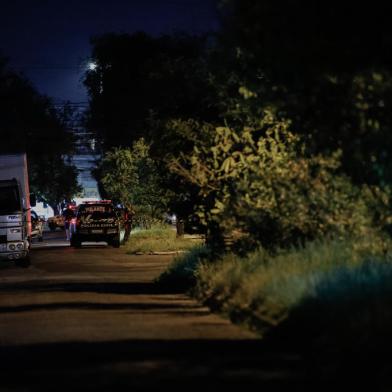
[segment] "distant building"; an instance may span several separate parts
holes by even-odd
[[[78,181],[82,188],[82,193],[75,200],[77,204],[85,200],[101,199],[99,192],[97,183],[93,176],[91,171],[95,168],[97,161],[102,157],[98,150],[96,141],[93,134],[87,131],[83,124],[84,111],[84,107],[76,107],[68,125],[76,137],[76,153],[71,157],[70,161],[75,165],[79,172]]]
[[[72,116],[67,123],[67,127],[73,132],[76,137],[76,152],[73,156],[65,158],[71,163],[75,165],[78,170],[78,181],[82,188],[81,194],[73,200],[78,204],[86,200],[97,200],[101,199],[96,181],[92,175],[91,170],[95,168],[97,161],[102,157],[97,148],[97,144],[92,133],[87,132],[83,121],[85,109],[87,104],[70,104],[60,103],[54,105],[61,111],[67,104],[72,110]],[[53,209],[45,203],[39,202],[33,209],[40,216],[47,218],[54,215]]]

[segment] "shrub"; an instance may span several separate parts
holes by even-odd
[[[356,353],[362,355],[372,353],[390,352],[392,345],[392,339],[389,334],[392,327],[392,263],[390,258],[378,258],[373,256],[354,266],[340,265],[321,277],[315,282],[312,295],[306,295],[292,307],[287,319],[279,328],[279,337],[292,345],[305,344],[306,349],[312,346],[312,350],[321,350],[338,354]]]
[[[289,131],[289,122],[276,119],[271,112],[266,112],[262,119],[249,121],[242,129],[235,129],[227,126],[216,128],[214,139],[211,145],[204,144],[195,147],[191,156],[172,162],[171,169],[199,187],[203,202],[199,207],[199,214],[209,226],[209,237],[215,236],[211,229],[229,232],[239,230],[245,234],[235,248],[243,253],[261,246],[270,249],[302,244],[307,241],[327,236],[362,235],[372,225],[372,219],[359,188],[353,186],[348,178],[338,173],[340,154],[338,152],[328,157],[322,156],[308,156],[300,139]],[[223,243],[216,234],[212,246]]]
[[[199,266],[202,262],[210,257],[210,251],[205,245],[198,245],[192,247],[188,252],[175,258],[166,271],[159,276],[156,281],[159,287],[169,289],[176,292],[183,292],[188,291],[194,287],[196,283],[196,272]]]
[[[145,228],[150,228],[162,219],[163,212],[167,209],[167,192],[162,187],[160,183],[160,173],[158,165],[150,156],[150,147],[142,138],[133,143],[132,148],[115,148],[109,151],[105,154],[98,170],[97,171],[105,191],[110,197],[132,211],[133,216],[133,225]]]
[[[198,280],[195,292],[197,297],[210,306],[227,314],[233,321],[245,323],[262,334],[265,334],[288,318],[292,310],[300,304],[307,298],[313,298],[319,295],[317,290],[322,281],[344,269],[349,270],[360,267],[367,258],[372,257],[377,261],[385,255],[385,243],[380,241],[381,246],[377,249],[365,242],[359,247],[360,240],[329,240],[309,242],[304,247],[281,250],[277,251],[273,256],[264,250],[260,250],[242,258],[231,254],[226,256],[220,261],[216,263],[204,263],[200,265],[197,271]]]

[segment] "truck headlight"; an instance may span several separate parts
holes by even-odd
[[[16,248],[15,244],[9,244],[9,249],[13,251],[13,250],[17,249]]]
[[[20,250],[22,250],[24,247],[22,243],[18,243],[17,245],[17,249]]]

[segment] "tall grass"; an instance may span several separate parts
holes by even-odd
[[[392,247],[390,241],[377,236],[350,240],[339,239],[311,242],[300,248],[282,250],[273,255],[262,249],[243,258],[230,253],[219,260],[211,260],[211,255],[205,247],[198,247],[176,259],[167,271],[160,277],[160,283],[167,287],[189,292],[211,308],[227,316],[234,322],[244,324],[257,332],[274,347],[278,346],[285,350],[291,349],[308,359],[309,372],[325,380],[346,378],[350,384],[354,378],[360,386],[363,374],[372,382],[375,374],[381,383],[390,382],[391,363],[384,360],[392,351]]]
[[[230,254],[215,264],[201,263],[196,271],[197,281],[195,292],[196,296],[210,307],[226,314],[235,322],[247,324],[263,336],[278,337],[281,342],[303,348],[311,347],[325,350],[368,353],[387,347],[392,350],[392,337],[385,338],[392,329],[392,258],[384,243],[382,247],[376,247],[373,240],[369,247],[365,242],[337,240],[312,242],[299,249],[293,249],[279,252],[273,256],[262,250],[241,259]]]
[[[169,265],[168,269],[161,274],[156,280],[156,284],[163,289],[169,289],[175,292],[185,292],[196,285],[196,275],[195,273],[201,263],[210,257],[210,252],[208,248],[203,245],[195,245],[185,254],[175,257],[171,264]]]
[[[159,252],[180,251],[188,250],[198,242],[192,239],[187,238],[177,237],[175,229],[168,225],[156,225],[151,228],[143,230],[133,230],[129,239],[125,245],[126,252],[132,254],[140,252],[143,253]]]
[[[374,256],[354,266],[342,265],[320,278],[314,286],[312,295],[307,295],[291,307],[289,316],[285,322],[281,324],[274,334],[289,344],[304,343],[325,351],[365,354],[388,351],[392,350],[392,337],[390,332],[392,328],[392,261],[390,257],[381,258]]]
[[[354,352],[364,355],[382,350],[392,350],[392,267],[391,242],[376,236],[359,240],[338,239],[311,242],[300,248],[282,250],[273,255],[262,249],[242,258],[229,253],[220,260],[211,261],[211,255],[206,247],[196,247],[186,254],[176,258],[169,268],[157,281],[162,285],[182,290],[190,290],[200,300],[215,310],[225,314],[235,322],[245,324],[271,340],[277,339],[284,344],[314,350]]]

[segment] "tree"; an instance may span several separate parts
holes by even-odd
[[[74,166],[65,163],[63,157],[50,154],[42,154],[41,156],[37,156],[29,163],[29,170],[31,190],[37,196],[39,200],[46,202],[54,211],[55,215],[59,214],[60,210],[60,204],[65,200],[70,201],[82,190],[77,180],[78,172]]]
[[[146,223],[156,220],[162,220],[163,213],[167,208],[166,204],[167,200],[167,192],[160,185],[159,171],[156,162],[153,161],[149,155],[149,147],[142,138],[134,143],[132,148],[115,148],[105,154],[100,168],[101,174],[101,180],[104,188],[109,197],[120,203],[135,214],[136,221],[144,220]]]
[[[74,146],[74,138],[71,132],[66,127],[67,118],[61,115],[54,107],[48,98],[39,94],[33,87],[27,79],[8,68],[5,60],[0,58],[0,123],[1,135],[0,152],[4,153],[21,152],[26,152],[28,159],[31,189],[35,192],[40,199],[47,202],[56,212],[58,204],[65,198],[70,199],[81,189],[77,184],[77,171],[74,166],[65,162],[63,156],[72,154]]]
[[[273,249],[301,244],[305,241],[329,235],[361,234],[364,229],[371,226],[371,218],[368,210],[362,199],[360,190],[352,185],[348,178],[337,173],[339,162],[337,154],[329,157],[319,155],[308,156],[299,138],[288,130],[289,122],[281,120],[277,120],[271,112],[266,112],[262,118],[247,122],[245,127],[236,129],[228,126],[217,127],[211,145],[202,144],[196,145],[192,154],[172,161],[171,169],[199,188],[200,201],[198,214],[207,225],[209,230],[207,239],[210,245],[220,251],[223,246],[223,234],[239,230],[243,235],[242,244],[251,247],[262,246],[267,249]],[[241,251],[250,250],[242,245]]]
[[[212,82],[208,62],[209,40],[205,37],[192,37],[180,34],[155,38],[142,33],[130,35],[107,34],[93,39],[92,59],[97,66],[94,70],[87,72],[85,81],[91,100],[89,115],[89,125],[98,135],[106,151],[113,147],[129,148],[137,138],[143,137],[150,146],[150,156],[156,163],[162,188],[169,190],[170,198],[166,208],[176,214],[179,220],[185,220],[192,212],[197,191],[175,174],[168,172],[166,165],[173,156],[192,151],[195,140],[203,136],[193,126],[183,127],[172,126],[178,119],[193,122],[211,120],[218,118],[219,104],[216,87]],[[98,169],[98,183],[103,175]]]
[[[296,0],[282,1],[266,0],[262,1],[252,0],[222,0],[222,42],[233,49],[247,64],[248,69],[255,77],[258,71],[276,81],[291,82],[295,80],[302,84],[307,79],[317,78],[323,74],[334,73],[343,74],[392,64],[392,55],[390,49],[392,33],[389,27],[389,16],[392,10],[391,4],[383,1],[377,0],[366,6],[352,4],[336,0],[322,1],[316,3],[308,0]]]
[[[123,34],[106,34],[92,40],[93,47],[91,59],[96,65],[95,69],[86,72],[85,83],[90,96],[89,126],[101,139],[105,149],[123,146],[128,147],[142,136],[149,142],[155,141],[165,121],[172,118],[201,118],[206,119],[216,116],[214,101],[209,99],[211,87],[209,83],[205,60],[206,38],[183,35],[163,36],[154,38],[144,33],[136,33],[131,35]],[[151,119],[160,121],[153,124],[160,127],[151,128]]]
[[[390,108],[392,101],[392,76],[390,72],[392,36],[388,20],[392,10],[391,4],[379,0],[365,7],[335,1],[311,2],[306,0],[286,1],[224,0],[222,11],[223,29],[220,42],[224,48],[225,57],[231,60],[230,66],[238,76],[239,82],[257,95],[254,101],[260,106],[273,106],[278,113],[292,120],[292,129],[302,134],[314,153],[330,153],[338,148],[342,150],[342,169],[357,183],[383,184],[391,182],[389,152],[392,146],[392,140],[390,130],[392,119]]]

